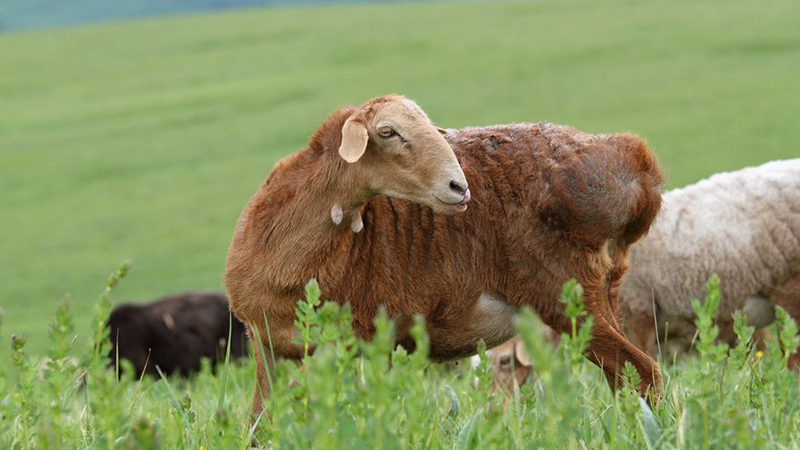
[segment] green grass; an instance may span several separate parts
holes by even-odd
[[[334,108],[390,92],[401,92],[417,100],[436,122],[447,127],[540,120],[564,123],[592,132],[632,130],[648,138],[669,175],[668,186],[681,186],[720,171],[800,155],[796,131],[800,108],[800,26],[800,3],[794,0],[745,1],[546,1],[503,3],[365,5],[329,8],[273,9],[106,25],[49,32],[29,32],[0,36],[0,225],[0,304],[6,311],[7,331],[25,333],[30,353],[40,354],[46,349],[46,319],[65,292],[71,293],[78,335],[85,337],[98,280],[120,260],[132,258],[134,276],[120,289],[117,298],[141,301],[188,289],[220,289],[226,251],[237,216],[277,160],[303,146],[308,137]]]
[[[106,273],[121,259],[133,259],[132,273],[115,291],[112,304],[127,299],[142,301],[188,289],[219,289],[229,238],[240,210],[278,159],[298,148],[334,108],[390,92],[401,92],[419,101],[437,123],[448,126],[548,120],[595,132],[632,130],[648,138],[669,175],[668,185],[676,188],[716,172],[800,155],[796,133],[800,93],[800,4],[796,1],[545,1],[520,3],[409,4],[253,11],[0,36],[0,305],[6,310],[0,341],[0,448],[244,448],[248,442],[247,412],[253,386],[253,360],[214,376],[208,368],[189,381],[117,380],[91,346],[109,306],[108,287],[95,306]],[[303,373],[290,363],[279,364],[270,405],[275,421],[255,433],[278,448],[795,448],[800,446],[800,401],[796,376],[784,369],[786,358],[774,339],[762,358],[745,345],[731,351],[714,345],[712,294],[698,311],[700,357],[682,361],[666,370],[663,401],[649,417],[630,388],[612,396],[599,370],[578,357],[588,335],[579,333],[554,352],[541,339],[536,319],[528,316],[518,325],[537,366],[537,378],[511,397],[489,396],[487,367],[479,368],[477,389],[470,368],[449,372],[424,360],[425,334],[417,329],[418,354],[391,349],[391,326],[383,320],[372,344],[353,344],[346,313],[330,306],[308,315],[308,339],[321,345]],[[784,349],[796,346],[796,328],[783,316],[779,330]],[[71,308],[56,306],[66,291],[71,293]],[[737,329],[746,344],[751,332],[741,326]],[[45,352],[53,361],[42,366]]]
[[[714,343],[718,330],[712,323],[719,304],[719,282],[711,280],[706,299],[693,305],[697,314],[699,358],[688,359],[666,371],[662,400],[650,411],[631,386],[638,386],[638,373],[627,365],[622,387],[613,395],[599,369],[581,357],[591,336],[591,321],[578,322],[583,312],[580,286],[569,282],[562,293],[566,314],[574,320],[572,335],[564,334],[557,350],[543,338],[541,322],[527,309],[516,324],[536,371],[531,381],[512,393],[490,393],[491,375],[486,357],[474,372],[467,364],[448,370],[427,360],[428,340],[421,320],[410,330],[418,349],[412,354],[393,346],[393,324],[381,313],[376,320],[376,334],[370,343],[356,341],[350,322],[350,313],[333,302],[320,305],[319,289],[311,282],[306,290],[306,302],[298,304],[298,323],[304,345],[315,344],[317,353],[303,359],[304,371],[291,361],[279,361],[272,382],[272,394],[265,403],[273,418],[257,417],[258,427],[249,428],[248,404],[253,384],[253,360],[217,369],[226,375],[215,376],[207,365],[191,379],[133,380],[125,370],[121,382],[100,356],[109,345],[100,338],[101,346],[73,347],[74,326],[69,306],[61,304],[50,327],[49,360],[29,357],[21,340],[14,338],[12,360],[19,373],[18,381],[8,380],[5,361],[0,367],[0,447],[5,448],[116,448],[145,449],[168,448],[248,448],[254,435],[262,448],[369,449],[426,448],[438,449],[497,448],[639,449],[796,448],[800,443],[800,407],[797,374],[786,369],[787,358],[798,345],[797,326],[785,312],[778,310],[778,338],[769,341],[766,353],[755,352],[750,343],[754,331],[739,313],[735,328],[741,342],[734,348]],[[107,312],[108,296],[118,277],[111,277],[94,321],[101,325]]]

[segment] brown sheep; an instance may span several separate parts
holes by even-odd
[[[613,388],[625,362],[630,361],[642,375],[641,389],[660,396],[660,371],[655,361],[631,344],[622,334],[616,311],[620,280],[627,267],[628,247],[645,234],[660,208],[662,174],[642,139],[629,134],[591,135],[560,126],[542,123],[447,130],[437,129],[415,103],[401,96],[387,96],[334,112],[311,139],[307,147],[279,162],[241,214],[229,251],[225,279],[234,313],[266,341],[265,315],[276,356],[299,360],[304,350],[295,343],[295,306],[308,279],[317,278],[324,298],[351,305],[356,335],[368,340],[374,331],[373,320],[381,306],[397,321],[397,344],[413,350],[414,343],[408,332],[414,315],[424,316],[430,338],[430,357],[437,362],[473,355],[481,338],[491,347],[514,336],[513,318],[522,306],[530,306],[557,332],[570,326],[557,299],[565,282],[574,277],[584,286],[586,309],[595,316],[594,336],[586,356],[603,368]],[[251,412],[262,412],[262,397],[270,394],[267,373],[258,354],[258,383]]]
[[[516,336],[511,339],[497,346],[486,351],[486,355],[491,364],[491,369],[494,377],[493,382],[493,390],[501,389],[509,393],[513,392],[513,385],[522,386],[533,372],[533,364],[525,349],[522,340]],[[546,342],[551,345],[556,346],[560,343],[560,336],[547,326],[543,326],[543,334]],[[472,357],[471,362],[473,367],[477,367],[481,360],[477,355]]]

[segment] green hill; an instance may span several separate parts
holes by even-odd
[[[797,131],[800,61],[800,2],[793,0],[741,1],[546,1],[528,3],[400,4],[298,9],[269,9],[108,25],[59,31],[13,34],[0,37],[0,225],[0,304],[7,311],[4,332],[26,332],[33,352],[43,350],[46,326],[58,299],[70,291],[82,332],[107,273],[122,259],[132,258],[134,266],[115,298],[141,301],[188,289],[220,289],[227,247],[238,214],[278,159],[299,148],[334,108],[391,92],[403,93],[418,101],[435,121],[447,127],[542,120],[564,123],[592,132],[631,130],[648,138],[669,174],[669,187],[681,186],[712,174],[774,159],[800,156]]]

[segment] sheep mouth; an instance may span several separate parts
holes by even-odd
[[[466,204],[455,203],[453,204],[441,202],[447,207],[448,211],[442,213],[448,215],[454,215],[465,212],[468,207]]]
[[[445,206],[449,211],[447,212],[453,211],[452,214],[457,214],[466,211],[467,206],[471,199],[471,193],[469,189],[467,189],[466,193],[461,200],[454,202],[448,202],[443,200],[434,194],[434,198],[438,201],[440,206]]]
[[[460,200],[453,202],[448,202],[443,200],[434,194],[433,196],[439,201],[444,204],[453,206],[454,205],[467,205],[471,200],[471,193],[470,189],[467,189],[461,200]]]

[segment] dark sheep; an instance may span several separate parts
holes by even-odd
[[[186,376],[201,369],[201,358],[209,358],[213,365],[224,360],[227,346],[229,320],[232,320],[231,343],[231,360],[247,355],[245,326],[235,317],[229,318],[228,300],[222,293],[186,293],[167,297],[146,305],[125,304],[117,306],[110,315],[108,323],[112,345],[109,355],[112,360],[112,365],[116,365],[117,358],[129,360],[135,368],[137,379],[144,373],[159,379],[157,367],[166,375],[177,373]]]

